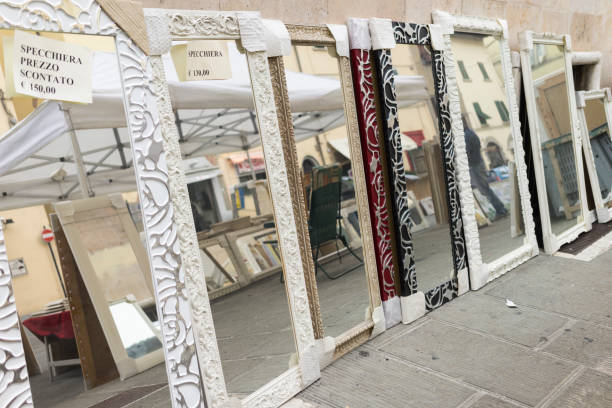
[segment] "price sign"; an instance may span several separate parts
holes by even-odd
[[[30,34],[22,31],[15,31],[13,67],[14,88],[17,93],[33,96],[39,98],[85,103],[92,103],[92,51],[86,47]]]
[[[203,40],[189,41],[186,48],[186,80],[193,81],[219,79],[230,79],[232,74],[228,49],[227,42],[223,41]]]

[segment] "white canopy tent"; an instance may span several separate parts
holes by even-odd
[[[15,208],[79,197],[82,193],[80,185],[85,185],[91,195],[135,190],[135,186],[117,63],[116,56],[110,53],[94,52],[93,103],[88,105],[46,101],[0,138],[0,209]],[[232,79],[212,81],[180,82],[169,54],[164,60],[170,95],[177,118],[182,151],[185,158],[247,150],[260,144],[254,113],[249,75],[244,57],[235,49],[230,48],[232,63]],[[302,140],[344,124],[342,91],[338,80],[302,73],[286,72],[294,121],[296,140]],[[396,85],[400,105],[407,105],[429,99],[423,76],[398,77]]]

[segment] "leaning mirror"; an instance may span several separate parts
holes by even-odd
[[[387,172],[392,196],[397,255],[399,264],[403,322],[408,323],[424,313],[445,303],[468,290],[466,255],[458,191],[456,187],[454,164],[454,148],[448,116],[448,97],[446,93],[444,64],[442,49],[431,41],[431,26],[377,19],[370,19],[370,31],[373,38],[387,31],[395,38],[392,44],[374,44],[373,56],[377,66],[376,77],[378,85]]]
[[[159,90],[158,107],[164,114],[160,124],[168,153],[166,157],[170,171],[171,197],[179,230],[181,255],[186,281],[196,283],[191,317],[197,333],[195,344],[204,378],[202,382],[209,407],[222,407],[230,402],[244,407],[279,406],[319,377],[319,368],[305,287],[300,248],[294,222],[294,215],[276,115],[262,26],[258,13],[233,13],[177,10],[144,9],[150,33],[163,27],[162,34],[151,37],[154,83]],[[183,185],[183,171],[188,175]]]
[[[445,42],[448,49],[446,63],[450,101],[450,112],[457,151],[456,159],[470,270],[471,289],[476,289],[524,262],[538,253],[529,194],[525,162],[511,59],[507,36],[507,25],[505,20],[463,16],[452,16],[444,12],[433,11],[433,20],[441,24]]]
[[[384,317],[381,305],[364,174],[347,49],[337,50],[346,44],[346,26],[311,26],[288,25],[287,29],[291,39],[291,47],[281,56],[270,58],[275,95],[289,174],[293,177],[291,194],[298,203],[296,223],[301,232],[301,244],[311,259],[304,259],[315,334],[322,344],[321,364],[325,365],[384,330]]]
[[[612,137],[610,133],[610,125],[612,117],[612,102],[609,87],[601,90],[578,91],[576,96],[583,146],[583,150],[594,200],[596,216],[599,223],[604,223],[612,219]]]
[[[141,10],[136,5],[125,11],[106,1],[77,2],[68,0],[60,3],[49,1],[3,3],[0,12],[2,47],[3,106],[7,107],[15,124],[0,140],[2,155],[1,173],[13,182],[3,195],[5,205],[45,204],[69,198],[87,197],[98,191],[102,196],[114,188],[113,181],[139,192],[146,245],[140,248],[139,236],[129,242],[138,243],[140,255],[125,256],[126,265],[102,254],[104,247],[89,254],[98,266],[106,261],[108,268],[101,273],[129,270],[129,278],[102,296],[110,325],[119,328],[119,335],[110,337],[101,328],[88,342],[104,339],[127,356],[104,381],[120,376],[125,378],[163,361],[164,350],[168,365],[159,364],[159,394],[164,400],[170,392],[173,407],[188,399],[193,406],[202,406],[201,378],[193,344],[194,336],[190,321],[182,326],[178,336],[176,324],[189,309],[180,274],[181,265],[177,249],[177,229],[170,221],[172,206],[168,199],[168,177],[160,131],[150,66],[146,53],[149,49]],[[31,392],[26,363],[32,362],[28,340],[19,336],[19,324],[3,240],[0,240],[4,324],[1,329],[2,347],[6,354],[0,367],[0,376],[5,380],[1,398],[5,405],[46,407],[82,388],[92,386],[87,369],[90,359],[80,354],[81,346],[72,338],[76,355],[65,362],[47,358],[50,373],[64,371],[63,365],[81,365],[83,375],[73,375],[69,393],[58,392],[58,383],[45,384]],[[69,316],[80,313],[76,303],[61,301],[47,303],[42,318],[63,310],[63,335],[80,329]],[[115,133],[110,146],[97,139],[89,144],[92,151],[80,151],[77,130],[123,128],[128,129]],[[130,323],[146,329],[136,335],[127,335],[127,326],[113,319],[110,307],[128,307]],[[125,246],[127,233],[124,229],[117,245],[107,248],[110,252],[127,254],[132,244]],[[113,219],[106,230],[122,231]],[[108,70],[102,78],[96,76],[102,66]],[[109,394],[97,394],[96,404]],[[89,236],[90,242],[102,238]],[[174,304],[175,309],[160,306]],[[44,340],[51,336],[40,332]],[[108,349],[98,351],[109,356]],[[55,167],[57,157],[62,165]],[[30,383],[42,381],[40,376]],[[47,344],[37,350],[44,352]]]
[[[577,133],[578,122],[571,61],[570,39],[568,35],[537,34],[530,31],[521,33],[521,62],[528,113],[529,125],[540,211],[544,248],[547,253],[554,253],[564,244],[572,241],[581,233],[590,229],[591,225],[589,220],[583,169],[581,140]]]

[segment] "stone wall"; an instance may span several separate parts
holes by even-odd
[[[332,23],[344,23],[348,17],[382,17],[418,23],[431,22],[430,10],[439,9],[454,13],[470,15],[480,15],[507,19],[510,30],[510,45],[513,50],[518,50],[518,32],[527,29],[542,32],[569,33],[572,37],[573,49],[577,51],[600,51],[604,53],[604,64],[602,78],[602,86],[612,86],[612,0],[335,0],[143,0],[144,7],[185,8],[211,10],[259,10],[264,18],[280,19],[287,23],[305,23],[309,24]]]

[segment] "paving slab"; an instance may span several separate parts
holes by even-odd
[[[608,408],[612,407],[612,376],[591,370],[586,370],[569,385],[547,408]]]
[[[431,320],[419,328],[400,337],[383,346],[382,350],[405,360],[431,369],[528,405],[534,406],[544,398],[575,369],[575,365],[550,357],[545,356],[522,347],[514,345],[486,336],[450,326],[441,322]]]
[[[530,306],[536,308],[606,325],[612,327],[612,272],[600,262],[590,263],[552,256],[541,255],[520,266],[513,272],[514,276],[489,289],[484,289],[486,294],[504,299],[508,298],[519,304]]]
[[[483,396],[476,401],[476,402],[469,406],[469,408],[515,408],[520,407],[513,403],[505,401],[501,399],[494,397],[490,395],[483,395]]]
[[[320,380],[304,391],[299,397],[324,407],[357,408],[387,407],[416,408],[455,408],[474,394],[473,390],[403,363],[376,351],[359,350],[351,352],[325,369]]]
[[[429,314],[429,318],[450,322],[499,337],[514,342],[530,347],[534,347],[568,322],[568,319],[529,308],[508,308],[505,304],[505,300],[487,295],[481,291],[479,292],[472,292],[460,297],[454,301],[445,305]]]
[[[166,385],[165,388],[152,393],[147,396],[132,403],[124,407],[126,408],[167,408],[171,407],[171,403],[169,391]]]
[[[543,349],[550,353],[578,362],[606,373],[612,375],[612,329],[579,321],[571,327],[564,330],[562,334],[552,342]]]
[[[290,354],[273,356],[257,359],[257,364],[251,369],[236,377],[230,381],[226,380],[227,384],[228,392],[234,394],[252,393],[257,389],[289,369]]]

